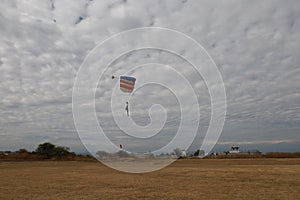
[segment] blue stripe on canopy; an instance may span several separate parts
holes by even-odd
[[[136,81],[136,78],[128,76],[120,76],[120,79],[126,80],[134,82]]]

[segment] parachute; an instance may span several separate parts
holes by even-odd
[[[134,86],[135,84],[136,78],[128,76],[120,76],[120,89],[121,91],[126,93],[130,93],[134,90]]]

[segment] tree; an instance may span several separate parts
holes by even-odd
[[[109,157],[110,154],[108,152],[104,151],[99,151],[95,154],[101,159],[103,159]]]
[[[128,152],[123,151],[119,151],[116,153],[118,157],[123,158],[127,158],[131,156],[127,153]]]
[[[35,151],[35,153],[42,156],[46,156],[46,158],[51,158],[49,157],[57,156],[59,157],[72,154],[73,153],[69,152],[69,148],[68,147],[64,147],[56,146],[55,145],[48,142],[45,143],[42,144],[41,143]]]
[[[196,152],[195,150],[194,156],[199,156],[200,149],[199,151],[199,148]]]
[[[48,158],[51,158],[49,157],[53,156],[54,151],[55,147],[56,146],[50,143],[46,142],[47,143],[39,144],[39,145],[37,149],[36,148],[35,152],[40,155],[45,156]]]
[[[29,152],[25,149],[20,149],[16,152],[19,154],[29,154]]]
[[[181,150],[178,148],[174,149],[173,151],[178,158],[181,156]]]
[[[202,150],[198,149],[194,154],[194,156],[204,156],[205,154],[204,150]]]
[[[59,156],[59,157],[71,154],[69,151],[69,147],[63,147],[57,146],[59,147],[55,147],[53,151],[53,153],[55,156]]]

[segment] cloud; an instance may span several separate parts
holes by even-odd
[[[78,139],[72,116],[72,90],[76,74],[85,57],[98,43],[119,32],[133,28],[148,26],[156,26],[165,27],[181,31],[201,43],[217,64],[225,84],[227,99],[227,110],[226,123],[220,140],[255,141],[299,140],[299,108],[300,56],[299,33],[300,35],[299,12],[300,4],[298,0],[278,1],[208,1],[91,1],[83,0],[77,1],[57,0],[33,1],[11,1],[2,1],[0,7],[1,11],[0,18],[0,90],[1,102],[0,106],[1,148],[34,148],[36,144],[46,139],[52,141],[69,141],[73,148],[81,149]],[[201,111],[201,117],[199,133],[193,145],[196,149],[200,145],[210,118],[210,97],[204,81],[190,67],[180,68],[181,64],[187,67],[186,63],[167,52],[144,50],[125,55],[114,62],[117,67],[126,64],[138,65],[147,62],[166,62],[178,68],[190,81],[197,93]],[[147,87],[137,92],[136,97],[148,93],[149,101],[136,101],[135,120],[141,124],[147,124],[150,120],[145,107],[155,101],[170,99],[166,106],[171,112],[170,116],[172,120],[178,120],[177,103],[167,91],[158,87]],[[96,96],[100,101],[95,106],[101,114],[110,111],[102,107],[109,101],[109,92],[98,88]],[[141,77],[148,75],[145,71],[131,72]],[[106,72],[108,74],[122,72],[122,68]],[[103,82],[105,87],[111,83],[109,78]],[[106,52],[111,52],[119,46],[113,46]],[[165,77],[171,83],[173,78]],[[153,74],[161,74],[158,69]],[[168,127],[176,126],[177,122]],[[184,94],[184,89],[179,92]],[[192,55],[197,59],[198,55]],[[139,113],[145,113],[144,117]]]
[[[291,140],[274,140],[258,141],[238,141],[239,145],[260,144],[272,144],[285,143],[289,143],[300,142],[298,141],[293,140],[289,139]],[[227,141],[225,142],[218,142],[218,144],[225,145],[223,144],[227,145],[230,145],[236,143],[236,141]]]

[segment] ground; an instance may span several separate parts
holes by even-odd
[[[206,159],[192,159],[188,160],[179,160],[164,169],[154,172],[143,174],[130,174],[116,171],[105,166],[98,162],[76,161],[40,161],[4,162],[0,162],[0,199],[285,199],[300,199],[300,159]]]

